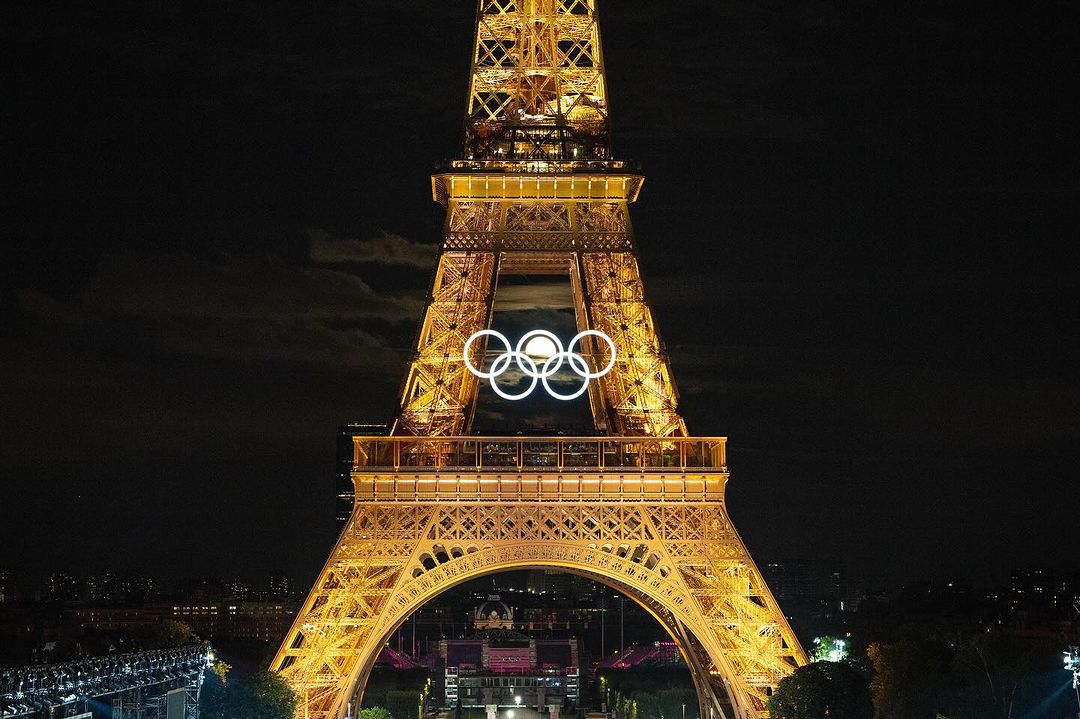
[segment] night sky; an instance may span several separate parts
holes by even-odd
[[[671,359],[691,433],[730,436],[730,512],[756,559],[837,558],[869,586],[926,576],[997,582],[1014,566],[1042,565],[1075,572],[1080,428],[1077,117],[1072,81],[1078,76],[1073,3],[997,4],[605,0],[601,15],[617,155],[642,162],[647,180],[633,215],[647,291]],[[432,167],[461,149],[474,2],[155,2],[61,3],[15,0],[0,9],[3,317],[0,371],[0,565],[31,572],[71,569],[258,578],[279,570],[309,582],[333,546],[334,428],[349,421],[389,422],[431,275],[443,218],[429,196]]]

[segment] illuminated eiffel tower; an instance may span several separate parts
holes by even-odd
[[[355,708],[380,649],[410,614],[445,590],[468,579],[513,569],[550,567],[596,579],[640,603],[670,632],[690,666],[704,717],[764,717],[767,697],[806,657],[727,515],[724,496],[728,476],[724,437],[688,437],[667,361],[643,292],[627,206],[637,199],[644,179],[630,164],[611,158],[606,87],[595,0],[480,0],[468,106],[464,155],[432,178],[433,198],[447,208],[443,247],[391,437],[354,437],[355,511],[272,664],[300,694],[299,716],[341,718]],[[480,382],[515,364],[536,389],[564,359],[586,387],[596,433],[581,437],[470,436]],[[580,338],[545,360],[489,331],[499,278],[513,273],[568,276]]]

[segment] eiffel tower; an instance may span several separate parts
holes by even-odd
[[[551,568],[582,575],[612,587],[648,610],[673,637],[690,667],[704,719],[767,717],[765,703],[781,679],[808,660],[730,520],[725,506],[726,438],[689,436],[679,410],[670,367],[644,295],[628,208],[638,197],[644,178],[633,165],[611,157],[607,92],[595,0],[479,0],[463,155],[432,177],[433,198],[447,209],[441,253],[391,436],[353,438],[355,509],[271,666],[298,691],[301,717],[343,718],[355,710],[379,651],[410,614],[453,585],[481,576],[521,568]],[[596,431],[588,436],[480,436],[472,433],[480,384],[515,364],[537,390],[564,361],[577,373]],[[561,275],[569,280],[579,338],[551,352],[538,356],[489,330],[500,279],[517,274]]]

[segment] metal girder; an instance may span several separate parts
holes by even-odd
[[[594,0],[479,0],[467,116],[466,158],[607,158],[608,154],[608,112],[606,83]]]
[[[477,378],[466,370],[463,355],[464,342],[475,332],[489,326],[497,255],[483,252],[443,252],[440,256],[431,294],[419,333],[416,352],[411,362],[402,391],[401,410],[393,431],[398,434],[427,435],[452,435],[462,433],[477,387]]]
[[[600,381],[617,434],[633,436],[686,436],[686,425],[677,410],[677,396],[668,361],[655,330],[651,312],[646,302],[636,257],[630,253],[600,253],[589,252],[581,254],[587,305],[593,327],[605,333],[615,342],[617,352],[615,369]]]

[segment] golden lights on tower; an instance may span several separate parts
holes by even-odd
[[[724,491],[728,477],[725,438],[688,436],[669,365],[644,294],[629,213],[644,180],[628,163],[610,158],[607,95],[595,0],[479,0],[463,155],[432,177],[433,198],[447,208],[440,259],[402,388],[399,412],[390,437],[354,437],[354,512],[272,665],[301,695],[298,716],[340,719],[363,689],[376,657],[388,638],[412,612],[458,582],[517,568],[551,568],[581,574],[618,590],[648,610],[675,639],[692,672],[704,716],[764,717],[766,699],[781,679],[808,660],[727,515]],[[490,437],[470,434],[486,357],[504,348],[489,333],[500,277],[520,274],[568,277],[580,345],[572,349],[589,368],[586,395],[596,432],[582,437]],[[520,349],[538,369],[559,351],[556,343],[538,334]],[[598,360],[611,368],[597,377]]]

